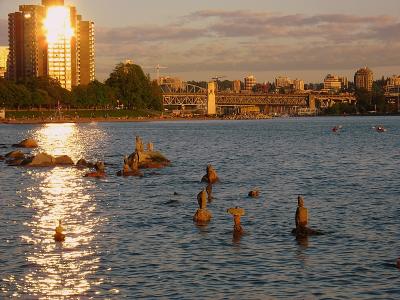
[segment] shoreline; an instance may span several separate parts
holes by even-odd
[[[268,120],[286,118],[304,118],[327,117],[357,117],[398,116],[397,114],[392,114],[388,115],[329,115],[307,116],[275,116],[258,118],[256,117],[240,117],[234,118],[212,117],[203,116],[199,117],[139,117],[123,118],[117,117],[113,118],[111,117],[105,118],[99,117],[72,119],[68,118],[62,119],[44,119],[40,118],[26,119],[10,119],[0,120],[0,124],[19,125],[55,124],[79,124],[102,123],[127,123],[146,122],[191,121],[233,121]]]

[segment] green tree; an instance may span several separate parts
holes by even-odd
[[[145,108],[150,109],[160,109],[162,106],[162,100],[161,93],[157,92],[158,87],[153,87],[148,77],[146,77],[140,66],[128,63],[119,63],[106,81],[106,85],[107,85],[115,90],[117,98],[127,107],[131,109],[141,109]]]
[[[372,106],[372,93],[368,91],[365,89],[357,89],[355,93],[357,102],[357,109],[359,113],[365,113],[371,110]]]

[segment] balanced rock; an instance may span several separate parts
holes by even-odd
[[[214,184],[220,181],[217,174],[215,170],[210,163],[207,167],[206,171],[206,175],[203,176],[202,181],[210,184]]]
[[[242,208],[238,207],[234,207],[227,210],[227,212],[234,216],[234,235],[237,234],[242,234],[244,230],[243,229],[241,225],[241,216],[245,215],[245,210]]]
[[[193,218],[193,221],[197,223],[197,225],[202,226],[207,225],[207,223],[211,220],[212,216],[212,215],[207,209],[207,194],[205,190],[203,190],[198,194],[197,199],[199,206],[199,208],[196,212]]]
[[[38,146],[38,142],[31,138],[27,138],[29,139],[26,139],[17,144],[12,145],[15,147],[24,148],[37,148]]]
[[[65,155],[61,155],[63,156],[59,156],[55,157],[55,164],[58,165],[74,165],[74,163],[72,159],[69,156]]]
[[[144,169],[152,169],[163,168],[171,164],[170,162],[164,155],[157,151],[154,151],[154,147],[152,143],[148,143],[146,151],[144,147],[143,143],[140,137],[136,137],[135,152],[130,155],[127,159],[127,163],[133,171],[137,168]]]

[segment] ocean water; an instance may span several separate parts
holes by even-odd
[[[309,118],[250,121],[214,121],[24,125],[0,125],[0,151],[6,153],[12,150],[11,145],[27,137],[34,137],[40,143],[40,150],[56,155],[68,154],[76,161],[80,158],[105,160],[108,177],[102,180],[82,177],[86,171],[71,167],[42,168],[36,169],[12,167],[0,162],[0,298],[43,299],[354,299],[400,299],[400,272],[394,265],[400,254],[400,117],[343,117],[338,118]],[[173,162],[171,166],[161,170],[145,170],[144,178],[121,178],[114,174],[122,168],[123,156],[133,152],[136,134],[151,142]],[[205,187],[200,181],[209,162],[215,167],[221,180],[214,188],[214,201],[207,206],[214,216],[207,227],[197,227],[191,220],[197,208],[196,195]],[[309,212],[310,227],[324,231],[326,235],[297,240],[291,235],[298,194],[303,195]],[[246,233],[236,240],[232,235],[233,219],[225,210],[234,206],[241,206],[247,211],[241,222]],[[54,243],[52,235],[60,218],[63,222],[67,238],[63,244]],[[251,189],[260,189],[261,197],[251,200],[247,195]],[[380,134],[371,128],[382,123],[389,131]],[[337,135],[330,130],[336,124],[344,128]]]

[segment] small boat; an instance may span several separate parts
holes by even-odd
[[[336,132],[335,133],[342,129],[342,127],[343,126],[339,125],[337,126],[336,126],[332,128],[332,132]]]
[[[378,132],[387,132],[387,129],[385,128],[383,127],[385,126],[379,125],[374,127],[373,128]]]

